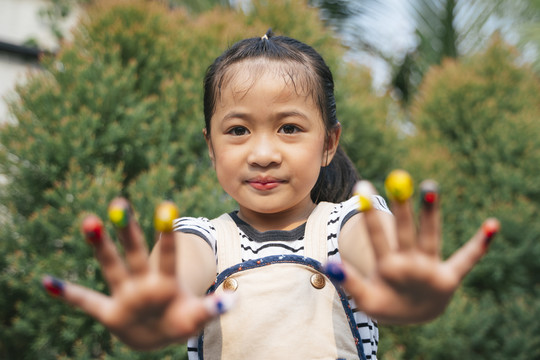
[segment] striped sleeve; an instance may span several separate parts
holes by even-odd
[[[201,237],[204,241],[210,245],[215,255],[216,251],[216,244],[217,234],[216,230],[212,224],[209,219],[202,217],[194,218],[196,217],[183,217],[175,220],[173,225],[174,231],[185,233],[193,234]]]

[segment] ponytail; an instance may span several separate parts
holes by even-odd
[[[328,166],[322,167],[315,185],[311,192],[311,198],[313,202],[317,204],[322,201],[337,203],[347,200],[353,195],[353,187],[360,178],[352,162],[341,147],[342,146],[338,146],[337,150],[332,160]]]

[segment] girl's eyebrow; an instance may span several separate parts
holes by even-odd
[[[228,113],[223,116],[222,121],[223,121],[235,118],[245,119],[249,118],[249,115],[246,113],[234,111]]]
[[[278,119],[280,119],[290,117],[300,117],[306,119],[310,118],[305,114],[304,113],[299,111],[291,110],[292,111],[287,111],[279,112],[277,115]]]
[[[276,116],[277,119],[281,119],[289,117],[300,117],[306,119],[310,118],[307,115],[302,112],[294,110],[289,110],[291,111],[282,111],[277,113]],[[231,111],[223,116],[222,121],[225,121],[231,119],[249,119],[251,116],[248,114],[243,112],[235,111]]]

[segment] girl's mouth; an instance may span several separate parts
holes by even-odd
[[[252,187],[257,190],[266,191],[271,190],[277,187],[283,183],[285,181],[273,178],[262,178],[257,177],[259,178],[254,178],[247,181],[248,184]]]

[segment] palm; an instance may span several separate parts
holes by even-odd
[[[366,211],[364,215],[377,263],[371,274],[365,277],[360,275],[351,265],[345,264],[347,276],[344,285],[355,300],[359,308],[369,315],[381,321],[391,323],[413,323],[426,321],[434,318],[443,312],[462,279],[485,253],[492,236],[498,231],[499,223],[494,219],[488,219],[480,230],[461,248],[445,261],[440,258],[440,226],[438,205],[433,203],[425,205],[420,212],[420,227],[416,228],[409,200],[394,203],[393,209],[395,216],[396,241],[386,238],[376,211]]]
[[[394,319],[399,317],[404,322],[413,322],[427,320],[439,314],[447,304],[459,283],[459,279],[449,267],[438,259],[416,251],[409,251],[405,253],[392,254],[381,260],[375,273],[367,279],[367,284],[370,288],[370,298],[363,301],[363,308],[374,317],[381,320],[388,318]]]
[[[124,210],[130,207],[124,199],[116,199],[112,201],[120,204],[119,219],[122,224],[118,234],[125,251],[125,260],[120,256],[115,245],[104,232],[101,221],[94,215],[87,217],[83,223],[83,230],[90,242],[94,245],[96,257],[100,263],[111,294],[110,296],[74,284],[66,283],[62,295],[67,302],[82,309],[102,323],[123,342],[135,349],[144,350],[156,349],[171,344],[184,341],[198,332],[204,324],[217,314],[217,297],[200,298],[183,289],[176,268],[176,248],[174,235],[170,230],[162,233],[156,248],[156,261],[151,261],[140,228],[132,217],[126,223]]]

